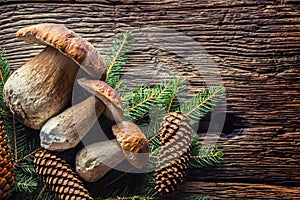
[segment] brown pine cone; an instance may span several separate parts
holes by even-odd
[[[42,181],[47,184],[59,200],[92,200],[92,198],[82,182],[77,175],[66,162],[54,154],[47,150],[42,150],[38,151],[35,155],[34,161],[34,165],[35,169],[39,176]]]
[[[7,141],[7,136],[6,132],[4,128],[3,122],[4,121],[0,120],[0,199],[5,199],[9,198],[14,190],[15,177],[14,176],[14,169],[11,157],[11,155]]]
[[[180,112],[171,112],[165,117],[160,130],[161,140],[161,148],[158,155],[158,161],[156,169],[155,180],[155,190],[161,195],[165,195],[177,189],[178,184],[182,183],[187,173],[189,166],[188,162],[191,156],[190,151],[190,146],[192,141],[193,135],[193,130],[191,126],[188,121],[187,117]]]

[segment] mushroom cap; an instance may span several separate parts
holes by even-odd
[[[57,49],[62,53],[70,57],[81,67],[88,73],[93,76],[104,80],[106,75],[105,71],[106,71],[105,63],[103,57],[99,53],[88,41],[84,40],[81,36],[70,30],[63,25],[60,24],[44,23],[40,24],[34,25],[20,29],[16,34],[17,38],[21,39],[28,43],[33,44],[48,45],[53,47]]]
[[[127,121],[123,121],[116,124],[112,127],[113,132],[116,137],[117,141],[119,142],[124,154],[125,154],[127,160],[135,167],[139,169],[143,168],[147,162],[148,162],[150,149],[148,140],[139,127],[135,124],[131,122]]]
[[[82,78],[77,80],[80,86],[87,90],[89,92],[94,95],[105,104],[106,108],[106,110],[109,114],[108,115],[113,117],[113,119],[117,122],[121,121],[123,118],[124,114],[122,101],[120,97],[116,91],[106,83],[100,80],[89,80],[85,78]]]

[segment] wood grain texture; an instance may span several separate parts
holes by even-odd
[[[207,79],[212,82],[219,73],[226,88],[227,112],[234,118],[227,118],[227,130],[217,142],[224,151],[225,159],[220,167],[191,171],[178,196],[205,193],[216,199],[238,199],[295,199],[300,198],[300,148],[300,115],[299,111],[300,101],[300,12],[299,1],[239,0],[213,0],[193,1],[195,0],[173,1],[92,1],[53,2],[48,3],[42,1],[24,3],[16,1],[7,1],[0,4],[0,47],[5,49],[12,68],[16,69],[22,65],[30,58],[38,53],[44,47],[29,45],[16,39],[15,34],[18,29],[28,25],[45,22],[62,23],[87,39],[103,53],[107,50],[111,36],[123,30],[132,30],[138,33],[138,41],[134,46],[134,51],[130,54],[128,63],[124,72],[132,87],[140,83],[152,83],[169,76],[170,72],[180,74],[188,78],[191,91],[199,91]],[[138,31],[148,27],[153,27],[169,31],[164,34],[176,51],[172,53],[162,45],[158,46],[151,43],[156,33],[147,32],[146,37]],[[211,60],[205,64],[201,58],[191,61],[178,56],[178,52],[188,49],[194,50],[194,41],[203,48]],[[181,43],[177,32],[189,37],[193,41]],[[201,68],[195,69],[194,61]],[[217,68],[210,67],[213,62]],[[213,133],[209,137],[216,137]]]

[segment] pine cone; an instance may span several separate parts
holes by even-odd
[[[6,132],[4,128],[3,122],[4,121],[0,120],[0,199],[5,199],[9,198],[14,190],[14,185],[15,181],[14,174],[14,170],[11,155],[7,141],[7,137]]]
[[[160,130],[161,140],[161,148],[158,155],[158,162],[156,170],[155,179],[156,183],[155,185],[155,189],[160,195],[164,195],[169,193],[177,189],[178,184],[182,183],[187,173],[189,166],[188,162],[191,156],[190,151],[190,146],[192,141],[193,135],[193,130],[186,116],[179,112],[171,112],[165,117]]]
[[[36,171],[40,177],[43,182],[47,184],[54,193],[59,200],[67,200],[71,199],[82,200],[91,200],[93,199],[90,195],[88,191],[77,175],[65,161],[53,154],[49,151],[45,150],[39,150],[35,155],[34,162],[34,166]]]

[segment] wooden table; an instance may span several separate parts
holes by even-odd
[[[300,199],[300,125],[300,21],[300,5],[298,0],[288,0],[284,1],[276,0],[211,0],[153,1],[84,0],[80,1],[61,1],[62,3],[44,1],[23,3],[19,1],[0,2],[0,47],[5,49],[9,60],[13,69],[18,68],[39,51],[42,47],[30,45],[16,39],[15,34],[18,29],[33,24],[45,22],[61,23],[80,34],[98,48],[102,48],[103,41],[121,31],[130,30],[139,31],[146,27],[152,27],[174,31],[182,34],[200,44],[217,66],[217,71],[221,76],[226,89],[227,102],[225,127],[217,143],[224,152],[225,159],[219,167],[191,171],[178,196],[185,196],[192,194],[207,194],[214,199],[238,199]],[[203,85],[203,80],[199,74],[189,68],[191,63],[182,62],[182,58],[174,53],[168,52],[158,46],[154,47],[136,45],[133,52],[129,57],[124,73],[130,74],[147,73],[161,65],[169,67],[169,70],[177,70],[179,74],[186,76],[191,84],[191,89],[198,91]],[[184,47],[188,44],[177,42],[176,45]],[[171,34],[170,41],[176,41]],[[208,66],[207,73],[212,73]],[[142,81],[137,78],[136,82]]]

